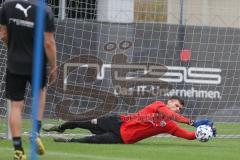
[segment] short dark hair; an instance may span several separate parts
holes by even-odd
[[[180,105],[181,103],[183,107],[184,105],[184,100],[178,96],[173,96],[169,98],[169,100],[173,100],[174,99],[179,101],[180,103]]]

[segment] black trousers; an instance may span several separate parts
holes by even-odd
[[[80,128],[87,129],[92,133],[96,135],[94,135],[81,138],[72,138],[70,142],[88,143],[107,144],[112,144],[123,143],[122,138],[121,140],[120,127],[122,122],[121,121],[119,116],[115,115],[116,116],[111,116],[101,117],[97,119],[97,125],[91,123],[91,121],[84,121],[86,122],[78,121],[74,121],[66,122],[58,127],[63,130],[67,129],[71,129]]]

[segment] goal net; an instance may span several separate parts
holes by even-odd
[[[201,1],[178,0],[49,0],[47,2],[52,8],[55,14],[56,30],[55,36],[57,44],[58,70],[58,78],[55,84],[48,86],[48,90],[45,114],[46,119],[59,119],[66,120],[79,119],[84,120],[109,114],[133,113],[156,100],[166,101],[169,97],[175,95],[180,96],[185,100],[184,115],[192,119],[203,118],[209,118],[215,121],[219,125],[226,125],[220,134],[238,136],[239,132],[236,128],[240,121],[240,86],[240,61],[239,52],[240,36],[238,4],[237,0],[229,2],[221,0]],[[6,118],[7,112],[7,103],[4,97],[5,87],[4,79],[6,66],[6,48],[0,43],[0,50],[1,87],[0,94],[0,118]],[[24,118],[30,118],[31,108],[31,88],[28,87],[24,111]],[[1,122],[1,128],[7,128]]]

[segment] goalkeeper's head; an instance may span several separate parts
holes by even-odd
[[[181,98],[177,96],[173,96],[169,98],[167,102],[167,104],[169,108],[170,109],[175,112],[180,113],[180,112],[183,108],[184,104],[184,100]]]

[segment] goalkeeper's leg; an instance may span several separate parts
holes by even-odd
[[[67,129],[72,129],[79,128],[86,129],[90,130],[93,134],[101,134],[106,132],[102,130],[102,129],[97,126],[99,125],[94,124],[90,121],[68,121],[70,122],[66,122],[60,125],[47,124],[43,126],[43,130],[47,132],[54,131],[61,133],[62,133]]]
[[[118,136],[113,133],[109,132],[106,133],[98,135],[89,136],[81,138],[76,138],[62,137],[64,136],[60,137],[55,137],[54,140],[56,142],[71,142],[82,143],[86,143],[103,144],[114,144],[123,143],[122,138]]]

